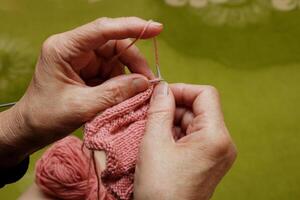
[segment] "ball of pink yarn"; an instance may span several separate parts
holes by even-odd
[[[82,150],[82,141],[74,136],[70,136],[59,141],[46,151],[42,157],[37,163],[36,168],[36,183],[43,192],[48,195],[56,198],[69,200],[78,200],[87,199],[94,200],[98,197],[97,193],[99,190],[99,199],[112,199],[100,182],[98,189],[97,178],[94,169],[93,164],[90,159],[90,153],[86,150]]]

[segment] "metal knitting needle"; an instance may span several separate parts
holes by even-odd
[[[6,103],[0,104],[0,108],[9,107],[10,107],[16,104],[18,102],[9,102],[11,103]]]
[[[158,47],[156,38],[154,37],[153,39],[155,51],[155,60],[156,68],[157,76],[159,80],[163,80],[160,69],[159,62]]]
[[[164,81],[164,79],[162,77],[160,69],[159,62],[158,47],[156,38],[154,36],[153,40],[154,46],[155,58],[155,62],[156,72],[157,78],[153,80],[150,80],[150,83],[154,83],[162,81]]]

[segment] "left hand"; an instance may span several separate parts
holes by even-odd
[[[148,88],[149,84],[147,78],[154,77],[145,60],[135,45],[129,49],[112,63],[111,58],[127,46],[130,42],[129,38],[137,38],[148,22],[135,17],[111,19],[107,18],[101,18],[73,30],[51,36],[43,43],[41,54],[38,60],[33,78],[25,94],[16,106],[0,114],[0,158],[5,161],[2,165],[10,166],[20,161],[27,155],[69,134],[91,119],[98,113]],[[150,38],[159,34],[162,30],[162,24],[153,22],[149,26],[142,38]],[[125,65],[135,74],[123,75]]]

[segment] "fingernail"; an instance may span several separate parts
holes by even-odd
[[[159,95],[167,96],[169,92],[169,88],[167,82],[163,81],[159,83],[155,88],[153,95],[154,97],[161,96]]]
[[[151,24],[158,27],[162,27],[164,25],[162,23],[156,22],[152,22]]]
[[[133,81],[133,86],[134,86],[136,91],[139,92],[143,91],[149,88],[149,81],[145,78],[135,78]]]

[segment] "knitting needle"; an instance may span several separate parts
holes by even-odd
[[[0,108],[9,107],[10,107],[16,104],[18,102],[9,102],[11,103],[6,103],[0,104]]]
[[[154,46],[155,58],[155,62],[156,72],[157,78],[153,80],[148,81],[151,83],[156,83],[161,81],[165,81],[164,80],[162,77],[160,69],[159,62],[158,47],[156,38],[154,36],[153,41]]]
[[[160,69],[159,62],[158,47],[156,38],[154,37],[153,39],[155,51],[155,61],[157,76],[159,80],[163,80]]]

